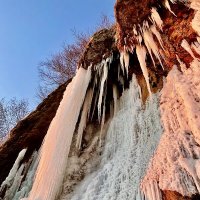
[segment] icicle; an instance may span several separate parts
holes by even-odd
[[[117,106],[118,108],[117,103],[118,93],[116,85],[113,85],[113,93],[114,107],[114,115],[115,115],[117,111]]]
[[[150,28],[153,34],[155,35],[159,42],[163,50],[164,50],[163,42],[160,34],[156,28],[155,26],[151,26]]]
[[[40,160],[35,179],[30,195],[28,199],[31,200],[41,199],[42,200],[55,200],[58,194],[61,187],[64,175],[71,143],[73,135],[80,111],[90,79],[91,73],[91,69],[89,66],[88,70],[82,69],[84,68],[79,68],[76,75],[71,82],[67,87],[62,100],[58,109],[56,115],[52,121],[46,136],[45,137],[41,150]]]
[[[174,15],[176,16],[174,12],[172,11],[168,0],[165,0],[164,4],[167,9]]]
[[[145,47],[137,45],[136,48],[136,52],[140,65],[141,68],[145,79],[147,85],[147,89],[148,89],[150,95],[152,94],[151,91],[150,85],[149,82],[149,78],[148,71],[146,65],[146,51]]]
[[[124,62],[123,53],[120,53],[120,65],[124,76],[124,74],[125,69]]]
[[[106,107],[106,95],[105,93],[103,104],[103,110],[101,122],[100,138],[100,142],[99,143],[101,147],[102,145],[102,139],[103,129],[105,121],[105,117]]]
[[[197,42],[192,43],[191,47],[196,51],[196,54],[197,52],[200,56],[200,46],[199,42],[195,41]]]
[[[102,101],[104,93],[104,89],[108,74],[108,68],[107,63],[104,59],[103,64],[103,74],[101,78],[100,93],[99,92],[98,107],[98,118],[100,122],[102,107]]]
[[[20,163],[24,157],[25,153],[26,153],[27,149],[23,149],[18,155],[18,156],[12,168],[9,173],[9,174],[5,180],[2,184],[0,188],[0,192],[4,187],[10,187],[13,183],[15,177],[17,173],[18,169],[20,165]]]
[[[151,17],[154,22],[159,28],[161,31],[162,29],[163,23],[162,19],[161,19],[159,14],[156,9],[157,8],[152,8],[151,11],[152,15],[151,13]]]
[[[196,58],[193,52],[192,51],[190,46],[188,42],[184,39],[184,41],[183,39],[181,45],[195,60]]]
[[[126,69],[127,76],[128,78],[128,74],[129,62],[129,54],[125,51],[124,51],[120,53],[120,61],[123,73],[124,73],[124,69]]]
[[[89,108],[90,110],[93,95],[93,91],[90,89],[89,91],[88,89],[83,107],[82,114],[81,112],[81,117],[78,129],[77,137],[76,148],[79,149],[81,148],[82,138],[83,132],[86,126],[87,118],[87,117],[89,113]]]
[[[153,37],[152,33],[148,30],[145,30],[144,28],[143,33],[143,38],[148,51],[151,57],[154,64],[155,66],[155,63],[152,55],[151,52],[151,50],[159,61],[163,69],[164,69],[160,56],[159,50],[153,38]]]
[[[11,186],[6,192],[4,199],[6,200],[8,199],[17,200],[13,198],[20,187],[23,177],[22,173],[24,169],[24,165],[23,163],[17,171],[15,175],[14,180]]]
[[[185,72],[187,69],[185,63],[183,63],[180,59],[178,55],[176,55],[177,61],[179,62],[180,66],[182,72]]]

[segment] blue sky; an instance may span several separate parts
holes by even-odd
[[[1,0],[0,3],[0,98],[4,97],[8,99],[12,97],[23,98],[28,99],[32,108],[36,105],[37,101],[35,96],[39,80],[38,77],[37,67],[39,63],[52,55],[62,49],[64,43],[73,43],[73,38],[71,30],[75,28],[78,31],[87,31],[93,28],[99,21],[102,13],[107,15],[111,18],[114,18],[113,8],[115,0]]]

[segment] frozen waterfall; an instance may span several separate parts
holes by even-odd
[[[135,75],[134,75],[129,89],[124,92],[117,105],[118,105],[116,113],[111,121],[111,123],[107,133],[105,148],[103,153],[101,163],[98,170],[92,174],[83,181],[82,185],[77,187],[71,200],[131,200],[135,198],[139,199],[143,198],[140,192],[140,182],[144,175],[150,159],[154,153],[163,130],[160,121],[158,95],[154,95],[154,93],[144,106],[141,97],[140,88],[137,82]]]

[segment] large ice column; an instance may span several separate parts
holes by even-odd
[[[83,103],[88,85],[90,80],[91,72],[90,68],[87,70],[80,68],[71,83],[67,87],[62,100],[58,109],[56,115],[52,121],[48,131],[41,148],[41,156],[39,164],[33,186],[28,199],[31,200],[55,200],[58,194],[62,184],[68,156],[73,135],[80,111],[81,107]]]
[[[200,193],[200,77],[200,64],[195,58],[194,60],[189,68],[181,72],[175,67],[173,69],[168,75],[167,80],[161,92],[161,117],[164,127],[164,132],[160,141],[158,148],[152,161],[148,168],[147,173],[142,183],[142,187],[148,199],[152,199],[152,195],[155,194],[156,190],[149,191],[152,187],[152,181],[158,187],[163,190],[167,190],[176,191],[185,196],[190,196],[193,194]]]
[[[71,200],[123,200],[142,199],[142,195],[140,191],[140,182],[145,172],[149,162],[156,148],[162,132],[162,127],[160,121],[158,95],[152,94],[152,98],[150,98],[144,107],[141,98],[141,91],[134,74],[133,79],[129,89],[125,91],[117,102],[117,107],[116,112],[110,124],[105,141],[106,142],[104,151],[102,155],[102,159],[98,170],[90,175],[83,181],[82,185],[77,187]]]

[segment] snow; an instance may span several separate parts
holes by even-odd
[[[78,186],[70,200],[116,200],[131,200],[137,198],[137,200],[142,200],[143,195],[140,191],[140,181],[143,176],[144,175],[150,159],[156,148],[161,134],[163,130],[161,125],[158,104],[158,95],[152,94],[152,98],[150,98],[144,107],[141,98],[141,91],[134,74],[129,90],[126,89],[118,101],[118,108],[116,113],[111,120],[106,137],[106,143],[99,167],[94,173],[90,174],[83,180],[82,184]]]
[[[80,67],[76,75],[71,82],[67,87],[62,100],[55,116],[51,123],[42,145],[40,159],[38,168],[36,174],[32,189],[28,198],[30,200],[34,200],[38,199],[45,200],[54,200],[57,196],[62,185],[63,178],[65,171],[68,156],[73,135],[80,111],[82,105],[85,97],[86,92],[90,79],[91,73],[91,69],[86,70]]]
[[[167,80],[161,92],[160,109],[161,107],[161,119],[164,127],[164,131],[155,154],[149,166],[146,174],[142,182],[141,186],[144,191],[148,188],[150,183],[154,181],[160,189],[175,191],[185,196],[189,196],[200,192],[199,180],[200,178],[200,115],[200,74],[200,63],[195,59],[191,64],[190,68],[186,69],[181,72],[178,70],[176,66],[171,70],[167,77]],[[150,194],[146,194],[149,199],[151,199]]]
[[[146,52],[147,54],[145,47],[138,45],[136,47],[136,53],[140,64],[141,70],[142,68],[143,75],[145,79],[147,86],[149,94],[151,95],[151,90],[149,82],[149,78],[148,71],[146,64]]]

